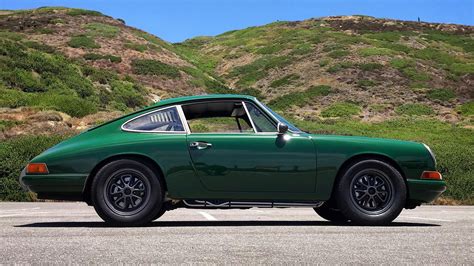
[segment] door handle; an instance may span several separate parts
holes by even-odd
[[[212,144],[210,143],[197,141],[195,142],[190,143],[190,148],[194,148],[200,150],[210,148],[212,147]]]

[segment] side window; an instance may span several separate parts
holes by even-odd
[[[246,102],[245,103],[246,107],[253,122],[256,128],[257,132],[277,132],[277,128],[274,122],[267,117],[261,110],[252,103]]]
[[[171,107],[165,109],[149,113],[125,123],[122,127],[125,130],[139,131],[162,132],[180,132],[184,131],[184,128],[176,107]]]
[[[182,106],[184,114],[186,118],[191,131],[191,133],[251,133],[255,132],[252,127],[242,102],[240,101],[230,101],[219,101],[190,104]]]

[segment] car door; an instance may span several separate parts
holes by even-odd
[[[303,193],[314,192],[316,185],[316,158],[315,149],[310,136],[304,133],[295,133],[277,134],[275,121],[273,121],[252,103],[246,103],[246,111],[252,110],[263,116],[252,119],[253,132],[230,133],[224,132],[208,132],[196,133],[191,131],[187,136],[187,144],[196,174],[206,189],[210,191],[229,192],[272,192]]]

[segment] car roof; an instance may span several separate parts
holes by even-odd
[[[191,101],[210,100],[221,99],[240,99],[255,100],[256,98],[252,96],[247,95],[229,94],[208,94],[208,95],[186,96],[174,98],[167,99],[159,101],[149,107],[155,107],[176,104],[178,104]]]

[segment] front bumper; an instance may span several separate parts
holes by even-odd
[[[408,179],[407,182],[409,196],[409,200],[413,202],[426,203],[431,202],[440,196],[446,189],[446,182],[442,180],[436,180],[414,179]]]

